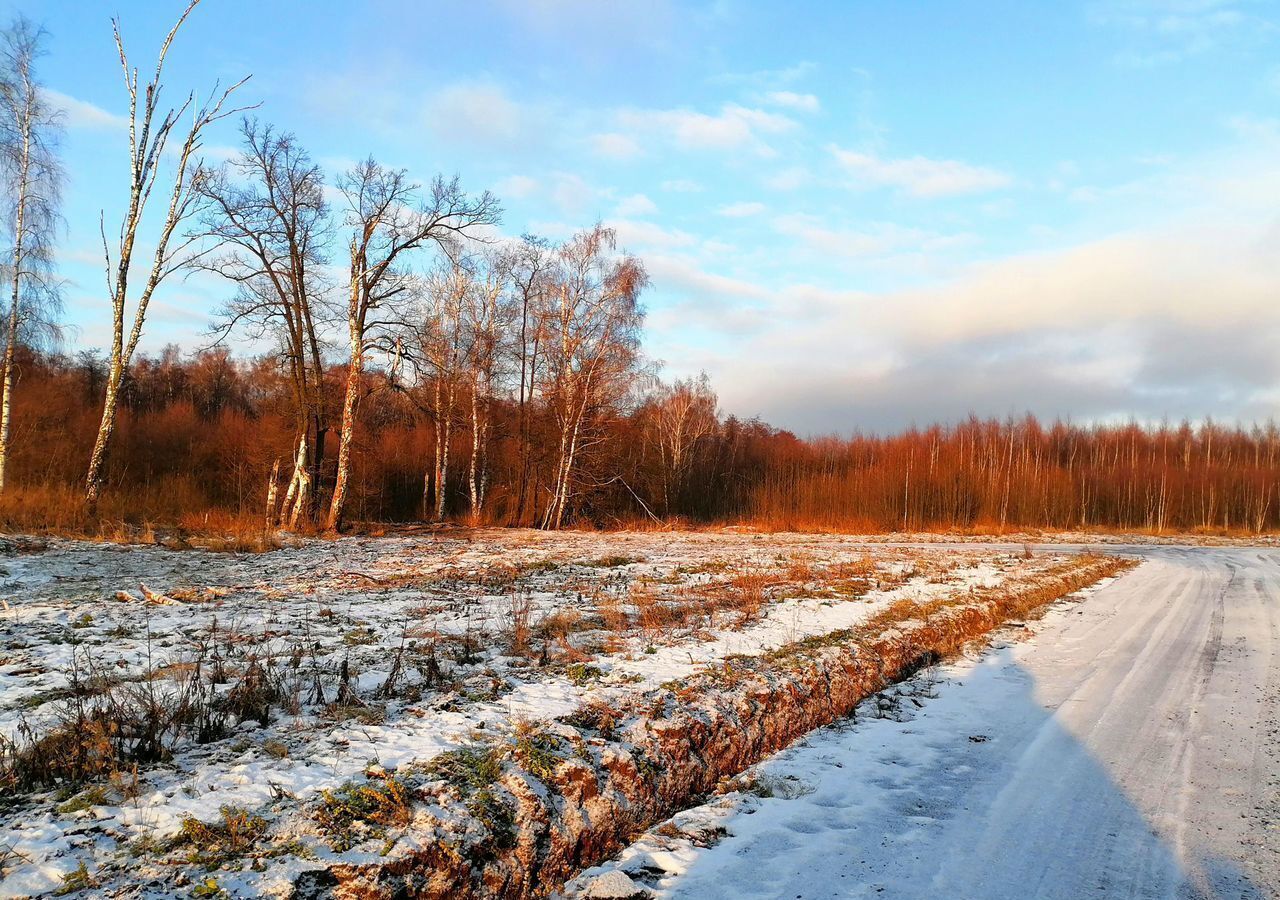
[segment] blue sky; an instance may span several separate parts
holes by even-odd
[[[478,0],[468,3],[204,0],[175,45],[166,84],[172,96],[254,74],[243,96],[262,105],[258,115],[294,132],[331,173],[368,153],[423,178],[456,171],[469,188],[495,190],[506,209],[503,230],[561,236],[600,217],[647,263],[653,280],[647,347],[672,376],[708,371],[727,411],[811,433],[880,430],[980,413],[1099,419],[1267,419],[1280,406],[1280,5],[1269,0],[1115,0],[986,2],[853,0],[789,4],[725,0],[707,3]],[[74,348],[103,344],[107,308],[97,232],[98,210],[117,222],[124,199],[124,96],[108,18],[119,14],[130,53],[145,66],[180,6],[177,0],[27,0],[6,6],[45,23],[53,35],[43,77],[67,112],[68,228],[62,254]],[[143,347],[196,346],[225,285],[196,277],[162,287]],[[207,139],[210,156],[226,155],[235,138],[230,126]]]

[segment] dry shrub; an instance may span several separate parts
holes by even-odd
[[[571,635],[582,630],[584,626],[584,619],[581,613],[573,609],[554,612],[543,617],[534,627],[534,634],[541,647],[540,658],[544,665],[552,660],[554,647],[555,657],[564,662],[577,662],[589,659],[589,655],[573,645],[569,640]]]
[[[827,572],[830,577],[841,579],[867,578],[875,575],[878,567],[874,558],[868,554],[855,559],[832,563],[827,566]]]
[[[632,584],[629,601],[636,609],[635,621],[641,631],[652,638],[670,633],[674,630],[685,626],[691,621],[705,614],[708,609],[705,601],[691,602],[664,598],[648,585]]]
[[[192,496],[191,491],[169,482],[128,494],[108,490],[93,513],[86,507],[80,484],[15,484],[0,494],[0,531],[63,535],[83,539],[132,544],[162,544],[176,550],[197,547],[223,552],[265,552],[283,546],[276,533],[264,528],[262,515],[211,507],[204,496]]]
[[[247,667],[240,678],[221,700],[220,707],[241,722],[254,720],[264,727],[269,723],[271,708],[280,702],[285,693],[278,678],[255,657],[250,657]]]
[[[744,624],[756,618],[766,601],[766,589],[774,583],[767,574],[757,571],[740,574],[729,580],[729,606],[741,613],[741,620]]]
[[[504,620],[504,633],[508,656],[530,656],[532,630],[531,626],[532,604],[531,598],[527,594],[519,593],[509,594]]]
[[[617,727],[624,717],[623,712],[599,698],[592,698],[585,701],[576,711],[563,719],[566,723],[576,728],[597,731],[601,737],[607,740],[613,739]]]
[[[607,595],[596,602],[596,609],[601,618],[603,627],[608,631],[618,634],[626,633],[631,628],[631,618],[625,609],[621,601],[614,595]]]
[[[801,559],[793,559],[785,571],[785,576],[788,581],[801,585],[808,584],[818,579],[814,567],[809,561]]]
[[[106,778],[115,773],[120,763],[118,726],[104,711],[98,710],[77,720],[59,724],[43,735],[39,735],[25,722],[20,725],[17,741],[0,738],[0,795],[12,794],[61,785],[71,787]]]
[[[566,609],[553,612],[541,618],[535,628],[538,637],[548,640],[565,640],[572,634],[582,629],[583,615],[576,609]]]

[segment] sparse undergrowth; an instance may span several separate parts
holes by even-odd
[[[817,657],[918,621],[973,626],[957,610],[1076,565],[1061,558],[1024,559],[1012,552],[877,550],[823,538],[781,542],[756,536],[706,537],[558,535],[526,548],[503,533],[482,546],[464,539],[324,541],[241,563],[209,554],[176,554],[145,547],[120,556],[106,546],[51,542],[16,561],[4,589],[20,613],[0,623],[9,647],[0,656],[10,693],[0,696],[0,815],[0,878],[24,877],[45,850],[24,842],[24,820],[40,809],[71,848],[35,891],[88,890],[126,878],[135,867],[178,874],[209,897],[272,881],[282,859],[350,874],[348,857],[403,860],[407,846],[431,856],[442,883],[461,884],[455,864],[521,884],[527,872],[509,870],[511,853],[537,857],[559,838],[548,832],[530,842],[528,815],[554,798],[566,810],[591,808],[583,821],[619,817],[602,847],[693,789],[664,739],[731,698],[803,678]],[[19,591],[31,560],[66,554],[65,578]],[[729,742],[741,762],[771,745],[753,733]],[[120,849],[79,837],[91,820],[107,824]],[[621,781],[632,780],[635,807],[621,815],[612,806]],[[132,806],[155,811],[145,829],[117,824]],[[546,877],[590,854],[576,844]],[[703,748],[710,770],[733,771],[735,766]],[[216,576],[246,564],[250,584]],[[200,798],[192,812],[164,798]]]
[[[680,686],[666,687],[637,697],[617,714],[629,720],[625,737],[616,736],[612,715],[596,704],[562,720],[574,735],[567,740],[540,728],[517,729],[515,748],[498,784],[516,799],[514,844],[505,828],[499,834],[476,812],[466,828],[441,820],[444,837],[383,864],[339,864],[329,870],[349,891],[393,896],[407,889],[408,879],[429,877],[433,887],[428,896],[528,896],[565,880],[624,844],[626,840],[802,734],[844,715],[874,692],[948,656],[1013,616],[1026,616],[1047,603],[1127,568],[1131,561],[1085,555],[1052,567],[1035,578],[947,600],[897,603],[862,627],[790,645],[769,654],[736,660]],[[474,761],[494,751],[474,749],[446,763],[455,784],[473,785]],[[489,768],[476,780],[489,781],[496,774]],[[445,859],[470,860],[468,864],[442,865]],[[541,785],[541,789],[520,789],[525,782]]]

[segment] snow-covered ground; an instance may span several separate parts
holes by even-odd
[[[568,715],[588,700],[614,702],[741,654],[754,655],[800,640],[853,626],[900,600],[942,598],[1052,566],[1053,554],[1027,558],[1015,548],[872,548],[846,537],[723,533],[551,534],[493,530],[307,542],[258,557],[56,540],[0,558],[0,733],[21,748],[65,725],[76,704],[198,701],[193,707],[217,720],[202,743],[188,724],[166,735],[162,754],[83,785],[27,789],[0,799],[0,896],[22,896],[132,876],[159,878],[147,856],[194,821],[221,822],[229,808],[266,819],[279,846],[321,791],[362,779],[371,764],[386,769],[424,761],[484,734],[506,734],[521,722]],[[218,873],[222,890],[282,893],[307,859],[338,852],[315,843],[273,856],[264,871]],[[271,698],[262,722],[240,694],[256,669]],[[303,828],[290,846],[316,835]]]
[[[624,896],[633,885],[663,898],[1063,898],[1280,898],[1280,552],[1272,550],[1147,547],[1145,566],[1073,603],[1060,604],[1028,628],[1008,629],[990,651],[919,676],[864,704],[855,719],[820,731],[744,774],[729,792],[650,831],[610,864],[585,873],[566,890],[570,896]]]

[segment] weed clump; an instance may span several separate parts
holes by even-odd
[[[211,868],[228,861],[242,857],[255,847],[268,830],[268,822],[263,817],[252,814],[240,806],[221,806],[221,821],[210,823],[191,817],[184,818],[176,843],[189,848],[188,861]]]
[[[422,772],[429,777],[442,780],[461,790],[476,790],[487,787],[498,779],[502,771],[502,757],[498,748],[490,745],[478,744],[439,754],[424,765]]]
[[[321,801],[314,811],[313,818],[329,838],[330,845],[339,852],[351,849],[363,840],[384,835],[387,828],[407,826],[412,820],[414,791],[408,782],[396,776],[388,776],[380,780],[365,782],[349,782],[333,790],[323,790]]]

